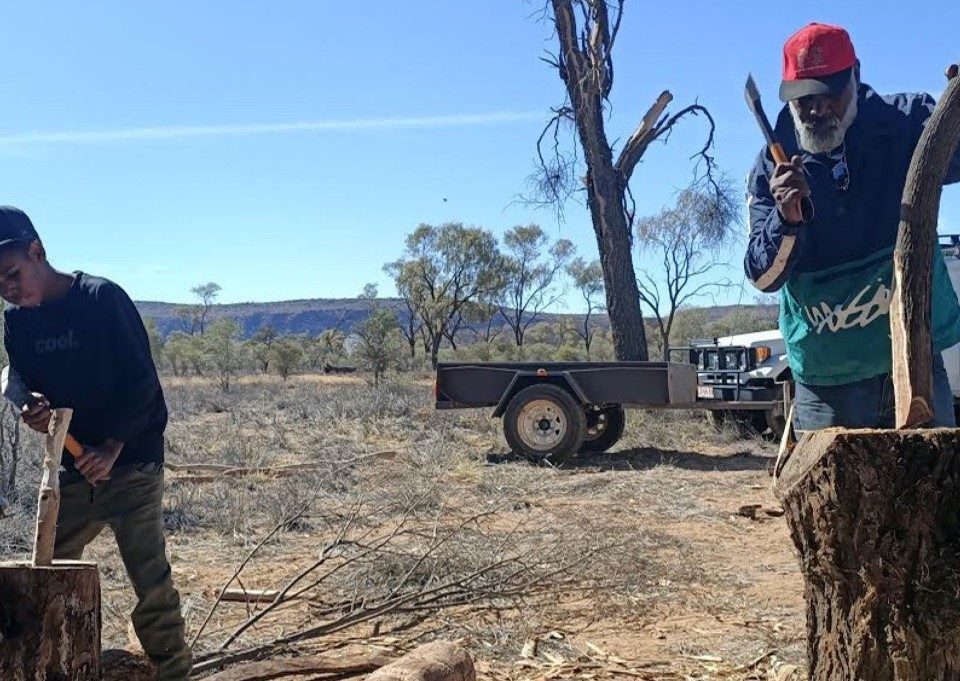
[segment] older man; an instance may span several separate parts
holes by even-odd
[[[935,102],[926,94],[879,95],[860,81],[860,65],[847,31],[837,26],[810,24],[789,38],[784,47],[780,97],[786,104],[774,128],[791,161],[776,165],[764,150],[749,177],[748,197],[750,234],[744,269],[756,287],[765,292],[780,290],[780,323],[796,385],[794,426],[802,431],[830,427],[892,427],[893,415],[889,310],[893,250],[897,234],[901,196],[912,154]],[[937,252],[933,264],[932,328],[935,425],[955,426],[952,396],[940,352],[960,342],[960,304],[949,279],[942,253]],[[960,156],[953,159],[945,182],[960,182]],[[947,78],[957,77],[956,65],[947,68]]]

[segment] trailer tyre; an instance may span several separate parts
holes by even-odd
[[[586,415],[580,404],[565,390],[550,384],[537,384],[519,391],[509,402],[503,417],[503,427],[505,438],[512,451],[533,461],[560,461],[575,454],[580,448],[586,432]]]
[[[626,419],[625,412],[622,406],[617,405],[594,411],[587,411],[587,425],[585,437],[580,449],[581,452],[590,453],[601,453],[605,452],[615,445],[621,438],[624,432]]]

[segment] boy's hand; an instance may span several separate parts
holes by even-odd
[[[25,405],[21,411],[21,417],[23,421],[27,426],[36,431],[45,434],[49,433],[49,426],[51,415],[50,402],[45,396],[39,393],[31,393],[34,398],[32,404]]]
[[[74,461],[77,469],[92,486],[109,479],[112,468],[120,453],[122,446],[118,446],[114,443],[109,442],[97,447],[84,447],[83,453]]]

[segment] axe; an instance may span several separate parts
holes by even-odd
[[[759,90],[751,74],[747,78],[745,89],[745,96],[748,106],[755,116],[759,124],[774,161],[779,164],[790,162],[782,146],[777,139],[762,106]]]
[[[778,164],[786,164],[791,163],[782,145],[777,139],[762,106],[759,90],[752,76],[748,75],[745,87],[745,98],[750,109],[754,114],[761,129],[773,160]],[[800,206],[802,218],[805,222],[813,218],[814,212],[813,204],[809,197],[803,197]]]
[[[24,383],[21,378],[10,366],[5,366],[0,373],[0,390],[5,398],[13,404],[19,412],[35,403],[36,399]],[[83,447],[72,435],[67,434],[64,446],[74,458],[78,458],[83,452]]]

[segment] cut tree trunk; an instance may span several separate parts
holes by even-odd
[[[785,510],[805,581],[810,681],[960,681],[960,429],[886,431],[833,429],[806,433],[783,466],[776,482],[776,493]]]
[[[59,562],[53,566],[39,567],[24,563],[0,563],[0,679],[5,681],[100,681],[100,592],[98,571],[95,564]]]

